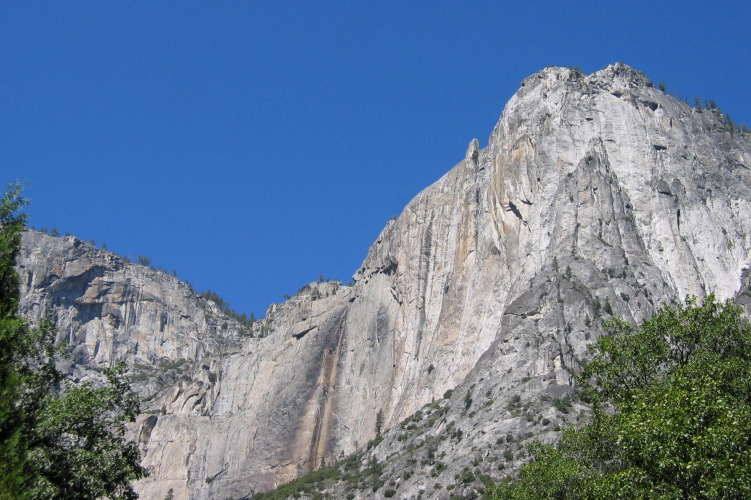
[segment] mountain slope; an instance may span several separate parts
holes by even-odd
[[[141,364],[152,413],[140,418],[138,435],[153,475],[138,486],[144,498],[163,498],[171,487],[177,499],[243,498],[359,450],[375,436],[376,414],[382,410],[388,434],[368,452],[386,465],[382,473],[403,496],[449,496],[430,484],[459,482],[456,491],[471,491],[478,482],[464,475],[465,467],[498,478],[498,464],[518,464],[520,440],[536,435],[555,440],[556,427],[574,415],[566,396],[587,345],[603,332],[602,323],[610,314],[639,322],[659,304],[710,292],[726,299],[738,294],[751,247],[751,146],[746,138],[728,132],[721,114],[691,108],[656,89],[645,75],[618,63],[589,76],[564,68],[548,68],[526,79],[506,107],[484,150],[472,140],[463,161],[419,195],[380,234],[349,288],[336,283],[311,283],[286,303],[272,305],[265,319],[254,326],[255,339],[241,336],[242,329],[168,277],[118,262],[102,251],[74,252],[75,240],[29,235],[20,265],[26,276],[24,307],[33,318],[50,307],[81,364],[127,359]],[[186,360],[172,378],[153,383],[161,362]],[[425,419],[396,425],[422,408]],[[448,389],[455,389],[452,397],[440,402]],[[171,293],[181,297],[177,311]]]

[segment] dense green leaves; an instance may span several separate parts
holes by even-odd
[[[21,234],[25,226],[26,215],[17,213],[28,201],[21,197],[23,185],[19,184],[12,184],[7,187],[7,191],[0,204],[0,318],[4,319],[14,317],[18,301],[18,277],[14,269],[15,257],[20,250]],[[2,350],[6,350],[8,346],[3,344]]]
[[[55,500],[107,498],[126,499],[138,498],[129,482],[145,475],[145,471],[139,464],[139,453],[135,444],[125,439],[125,425],[138,414],[138,398],[130,389],[123,366],[103,370],[101,383],[90,382],[77,385],[70,383],[56,367],[56,362],[65,351],[54,343],[54,328],[51,322],[43,322],[38,329],[32,329],[18,316],[19,284],[15,269],[15,257],[19,250],[25,217],[16,213],[26,202],[20,197],[21,185],[11,185],[0,205],[0,500],[10,499]]]
[[[615,320],[608,324],[610,335],[601,339],[593,348],[593,358],[579,378],[583,394],[593,402],[593,423],[583,429],[566,431],[557,446],[537,446],[532,449],[533,461],[521,469],[519,482],[500,486],[488,494],[491,499],[592,499],[601,498],[718,499],[751,497],[751,331],[737,308],[728,303],[719,303],[710,295],[700,307],[690,298],[684,306],[663,309],[635,330],[626,322]]]
[[[54,391],[53,380],[60,378],[59,372],[52,376],[40,376],[27,384],[28,390],[22,404],[26,414],[25,433],[28,444],[28,464],[36,473],[25,483],[31,498],[46,499],[87,499],[104,497],[122,499],[138,498],[130,484],[131,480],[142,477],[146,474],[139,464],[140,458],[137,446],[125,439],[126,424],[134,419],[139,410],[138,398],[130,389],[123,364],[114,368],[102,370],[108,383],[85,382],[77,386],[64,380],[62,390]]]
[[[15,492],[20,492],[27,475],[24,458],[24,442],[21,425],[23,415],[17,404],[21,391],[21,378],[16,368],[19,355],[18,348],[24,329],[24,322],[16,316],[19,297],[18,287],[19,283],[15,268],[15,257],[20,248],[21,234],[24,227],[25,216],[15,214],[27,202],[20,196],[22,185],[9,185],[6,194],[0,203],[0,458],[0,499],[16,498]]]

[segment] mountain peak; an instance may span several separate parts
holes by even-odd
[[[602,81],[608,81],[615,82],[633,87],[653,87],[653,81],[643,73],[621,62],[617,62],[607,66],[601,70],[593,73],[588,77],[589,82]]]
[[[524,79],[517,94],[524,95],[531,89],[543,85],[549,89],[557,85],[574,85],[584,90],[600,89],[604,90],[643,87],[653,87],[653,81],[643,73],[621,62],[617,62],[587,76],[577,69],[566,67],[550,66]]]

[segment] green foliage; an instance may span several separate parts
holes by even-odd
[[[568,396],[561,398],[557,398],[553,400],[553,405],[556,409],[562,413],[567,414],[573,409],[571,402],[571,398]]]
[[[600,316],[600,314],[602,306],[600,301],[599,298],[595,298],[593,309],[594,309],[594,314],[596,318]]]
[[[87,383],[76,386],[66,381],[64,375],[56,369],[56,362],[65,351],[54,343],[54,329],[51,322],[43,322],[37,330],[30,329],[18,315],[18,279],[14,266],[25,221],[24,215],[14,215],[26,202],[20,197],[21,185],[10,185],[0,206],[0,499],[88,499],[97,498],[130,499],[137,497],[130,484],[132,480],[144,477],[146,471],[139,466],[138,446],[125,440],[125,424],[138,414],[138,398],[129,388],[123,366],[103,371],[108,383],[98,385]]]
[[[239,313],[235,310],[231,308],[229,302],[226,301],[215,292],[207,290],[200,293],[204,299],[213,301],[225,315],[236,320],[244,326],[249,327],[253,325],[257,320],[252,312],[249,317],[244,313]]]
[[[299,497],[301,494],[312,495],[315,489],[327,482],[332,483],[340,480],[341,473],[338,467],[323,467],[315,471],[310,473],[288,483],[282,485],[275,489],[265,493],[258,493],[251,498],[254,500],[279,500],[286,499],[290,497]]]
[[[465,395],[464,400],[464,406],[465,410],[467,410],[471,407],[473,400],[471,394],[472,393],[468,390]]]
[[[593,424],[579,430],[566,430],[556,446],[535,445],[529,448],[535,460],[521,468],[519,482],[493,488],[486,498],[499,499],[583,499],[609,498],[702,499],[751,498],[751,330],[737,309],[729,303],[719,303],[710,295],[700,307],[690,298],[684,306],[663,309],[635,330],[625,321],[611,320],[607,324],[610,335],[600,339],[593,348],[594,356],[579,378],[584,395],[593,402]]]
[[[0,204],[0,299],[0,318],[5,319],[15,314],[18,301],[18,291],[19,279],[15,271],[15,257],[20,250],[21,234],[25,226],[26,214],[15,215],[17,211],[27,204],[27,200],[21,197],[21,192],[24,187],[20,184],[12,184],[7,186],[7,191]]]
[[[145,470],[139,466],[140,457],[136,443],[125,441],[125,425],[137,416],[139,409],[138,396],[131,391],[125,375],[125,365],[103,370],[108,383],[98,387],[90,382],[76,386],[66,381],[62,393],[55,393],[53,382],[62,377],[60,373],[54,374],[52,366],[47,367],[42,377],[33,371],[29,376],[28,391],[23,403],[26,416],[25,430],[29,445],[29,464],[36,473],[30,479],[28,489],[31,498],[48,499],[84,499],[106,497],[122,499],[136,498],[129,481],[145,476]],[[48,364],[54,363],[54,358],[49,358]]]
[[[475,477],[471,470],[465,469],[462,474],[460,480],[461,478],[462,483],[470,483],[475,481]]]
[[[25,445],[22,433],[22,412],[16,403],[20,397],[22,380],[16,368],[19,354],[17,347],[21,341],[24,330],[24,322],[16,315],[19,298],[19,279],[15,271],[15,257],[20,249],[21,235],[27,217],[15,213],[28,202],[21,197],[22,184],[13,184],[8,186],[7,191],[0,204],[0,499],[13,499],[22,492],[28,473],[25,467]]]
[[[380,408],[376,415],[375,432],[376,436],[376,440],[377,440],[381,439],[383,422],[384,422],[383,412]]]

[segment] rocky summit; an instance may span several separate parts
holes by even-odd
[[[661,305],[714,292],[720,299],[751,296],[745,274],[751,250],[751,142],[716,110],[695,109],[657,89],[643,73],[617,63],[588,76],[573,69],[550,67],[525,79],[506,106],[484,149],[473,139],[462,161],[417,196],[380,233],[349,287],[336,282],[312,282],[283,304],[272,304],[264,318],[251,325],[239,323],[177,279],[96,248],[73,237],[58,238],[27,231],[18,264],[22,279],[22,310],[33,322],[50,314],[71,353],[68,370],[78,380],[97,376],[97,369],[123,359],[133,367],[132,381],[145,399],[144,411],[132,431],[151,475],[136,486],[142,498],[162,500],[171,489],[175,499],[244,499],[349,456],[350,473],[325,491],[331,498],[443,498],[478,495],[484,479],[499,480],[525,462],[527,441],[556,441],[561,428],[587,418],[587,406],[573,397],[573,377],[611,316],[639,323]]]

